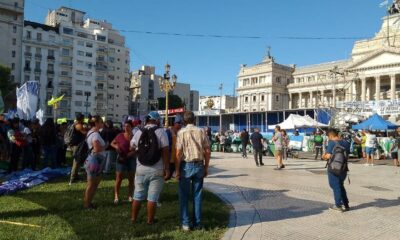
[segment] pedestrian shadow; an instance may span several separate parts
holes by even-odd
[[[250,176],[247,174],[238,174],[236,175],[214,175],[206,177],[208,178],[218,178],[222,179],[227,178],[232,178],[241,177]]]
[[[362,209],[367,208],[373,207],[382,208],[387,208],[391,207],[398,206],[400,205],[400,197],[396,199],[383,199],[379,198],[374,200],[373,202],[365,203],[355,206],[354,206],[350,209],[353,211]]]
[[[207,183],[210,190],[218,191],[220,196],[232,205],[243,206],[243,204],[247,205],[249,209],[247,210],[241,210],[236,213],[236,222],[235,226],[245,226],[250,225],[256,222],[263,222],[282,221],[287,219],[300,218],[320,214],[327,210],[330,205],[329,203],[302,199],[290,196],[288,194],[291,190],[263,190],[251,188],[247,188],[214,183]],[[256,219],[252,218],[242,217],[248,215],[252,216],[257,215]]]

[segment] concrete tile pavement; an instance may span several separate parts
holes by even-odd
[[[328,210],[329,206],[333,204],[333,194],[328,184],[325,166],[325,162],[308,159],[289,159],[286,163],[286,169],[280,171],[272,170],[275,166],[273,158],[266,158],[264,167],[256,167],[253,158],[242,159],[240,154],[226,153],[213,153],[211,164],[210,174],[204,186],[232,205],[231,226],[224,239],[400,239],[400,168],[384,165],[369,167],[359,164],[350,164],[350,185],[346,182],[346,186],[352,210],[345,213],[338,213]]]

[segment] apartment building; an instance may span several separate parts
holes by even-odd
[[[1,32],[0,37],[0,41],[1,45],[0,50],[0,64],[7,67],[11,69],[10,79],[16,83],[20,83],[21,79],[21,65],[22,43],[22,37],[24,17],[24,0],[0,0],[0,28]]]
[[[146,114],[150,111],[158,109],[158,98],[165,97],[165,92],[160,91],[160,81],[162,78],[162,76],[155,73],[155,66],[143,66],[138,70],[131,72],[131,83],[132,105],[130,113],[134,115],[140,116]],[[190,84],[179,82],[177,82],[174,90],[169,93],[174,94],[179,96],[185,104],[187,110],[198,111],[199,92],[190,89]]]
[[[129,71],[130,57],[129,50],[125,45],[125,38],[114,29],[110,23],[89,18],[85,18],[86,13],[82,11],[66,7],[60,7],[60,8],[49,12],[45,20],[45,25],[57,29],[56,45],[59,47],[55,55],[54,78],[48,78],[44,83],[52,82],[53,86],[57,86],[52,93],[55,95],[64,95],[57,113],[58,117],[74,118],[77,113],[92,114],[98,114],[115,121],[120,121],[124,115],[128,115],[129,92]],[[46,101],[49,96],[46,94]]]

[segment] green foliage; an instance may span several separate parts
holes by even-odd
[[[178,108],[185,107],[185,103],[184,102],[178,95],[170,94],[169,97],[168,102],[169,100],[168,105],[169,109],[174,109]],[[158,106],[160,110],[164,110],[166,107],[165,100],[166,102],[165,97],[161,97],[163,98],[158,98]]]
[[[9,68],[5,67],[0,65],[0,90],[2,94],[3,97],[8,95],[10,92],[15,90],[16,85],[10,79],[10,74],[11,72]]]
[[[137,240],[152,239],[201,239],[208,240],[221,238],[226,229],[229,217],[229,209],[217,197],[206,191],[204,192],[203,209],[203,217],[205,230],[188,232],[180,231],[178,189],[177,182],[166,183],[160,199],[162,206],[157,209],[156,217],[159,221],[153,226],[147,226],[146,221],[146,208],[143,204],[138,221],[134,226],[130,222],[130,215],[131,207],[127,200],[127,180],[124,180],[121,188],[120,199],[125,201],[118,205],[113,205],[114,193],[114,176],[110,176],[102,180],[93,202],[98,206],[98,210],[90,211],[83,210],[83,196],[86,182],[81,182],[69,187],[67,183],[68,179],[62,179],[35,187],[10,196],[0,196],[0,212],[1,220],[38,225],[42,228],[12,225],[5,223],[0,223],[0,239],[39,239],[43,240],[66,239],[70,240],[85,239],[91,240],[96,239],[133,239]]]

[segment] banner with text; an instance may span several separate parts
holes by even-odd
[[[380,115],[385,115],[400,114],[400,99],[395,99],[397,100],[387,100],[373,101],[369,101],[361,102],[363,101],[353,102],[338,102],[336,105],[337,108],[344,109],[352,110],[354,112],[369,114],[376,113]]]

